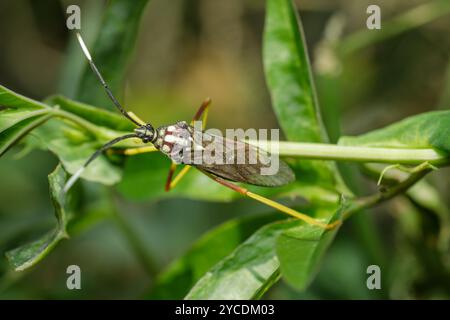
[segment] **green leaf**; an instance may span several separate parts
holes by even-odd
[[[26,119],[22,121],[10,128],[0,133],[0,156],[2,155],[17,142],[29,132],[35,128],[39,126],[48,120],[52,116],[48,115],[40,115],[30,118]]]
[[[119,136],[121,133],[99,125],[109,126],[118,129],[129,129],[129,124],[114,114],[110,113],[60,97],[55,97],[49,100],[49,103],[55,103],[63,109],[69,111],[73,115],[78,115],[89,123],[94,132],[89,132],[72,122],[65,122],[58,119],[47,120],[54,116],[56,111],[50,107],[17,94],[1,86],[0,103],[7,108],[15,108],[0,111],[0,155],[2,155],[17,142],[31,131],[35,129],[27,141],[44,150],[49,150],[58,156],[68,172],[74,174],[96,150],[100,146],[107,140],[97,140],[98,136]],[[82,175],[82,178],[110,185],[118,182],[121,178],[121,171],[102,156],[91,164]]]
[[[87,121],[92,130],[88,130],[79,126],[72,121],[62,121],[59,119],[53,119],[44,126],[34,131],[28,141],[31,145],[39,148],[53,152],[59,159],[69,173],[74,174],[85,162],[102,144],[116,136],[123,134],[120,130],[131,131],[135,126],[118,114],[104,110],[72,100],[62,96],[53,96],[46,99],[46,103],[69,113],[70,116],[78,116],[82,121]],[[84,179],[109,185],[115,184],[120,181],[122,176],[121,169],[114,165],[104,156],[99,156],[83,173],[81,177]]]
[[[111,112],[86,104],[76,101],[70,99],[60,95],[54,96],[45,99],[46,103],[54,106],[58,106],[62,109],[80,117],[96,125],[112,129],[118,131],[132,131],[136,126],[117,112]]]
[[[75,125],[71,123],[65,123],[57,119],[52,119],[45,125],[35,130],[29,138],[29,144],[45,150],[49,150],[57,156],[65,168],[70,174],[74,174],[101,145],[103,142],[98,141]],[[104,156],[100,156],[88,166],[81,176],[84,179],[109,185],[115,184],[121,180],[122,173],[120,168],[114,165]]]
[[[251,299],[257,297],[279,278],[278,272],[279,264],[275,250],[275,239],[284,231],[297,224],[297,221],[284,221],[269,224],[263,227],[256,232],[248,239],[240,245],[229,255],[207,272],[196,284],[185,297],[185,299],[225,299],[223,300]]]
[[[49,117],[50,108],[44,104],[25,97],[14,92],[0,85],[0,155],[2,155],[13,145],[17,142],[30,131],[46,121]]]
[[[93,58],[103,76],[116,96],[119,92],[129,58],[132,53],[136,39],[139,25],[141,17],[148,0],[137,0],[133,1],[125,0],[114,0],[110,1],[103,18],[103,22],[100,28],[100,33],[92,51]],[[97,78],[90,68],[86,65],[78,90],[77,98],[82,101],[98,106],[103,106],[113,110],[113,104],[108,100]]]
[[[55,96],[46,100],[46,104],[27,98],[0,85],[0,105],[6,109],[0,111],[0,155],[4,154],[8,149],[31,131],[36,128],[28,140],[33,145],[45,150],[49,150],[59,157],[65,168],[69,173],[74,174],[96,150],[100,146],[107,141],[124,133],[116,130],[125,130],[129,131],[133,129],[133,125],[119,115],[87,105],[67,99],[61,96]],[[118,182],[121,178],[121,171],[104,157],[101,157],[90,165],[82,175],[82,178],[110,185]],[[65,117],[75,121],[62,121],[59,109],[66,111]],[[76,124],[81,121],[89,126],[89,130]],[[55,115],[60,117],[50,121],[43,126],[40,126]],[[56,106],[51,108],[48,104]]]
[[[300,247],[297,251],[290,253],[290,258],[297,262],[296,258],[302,257],[308,260],[303,264],[309,267],[299,266],[304,270],[308,269],[309,273],[304,273],[308,281],[315,270],[318,259],[337,230],[325,232],[320,228],[305,224],[297,220],[285,220],[280,222],[273,222],[261,228],[239,246],[229,255],[223,259],[205,274],[196,284],[187,295],[185,299],[253,299],[261,297],[279,278],[280,261],[278,257],[281,251],[282,255],[280,259],[284,263],[285,256],[284,251],[291,247]],[[293,236],[296,242],[288,242],[284,240],[289,236]],[[288,276],[291,276],[290,270],[288,270]]]
[[[317,103],[316,95],[302,29],[294,7],[290,0],[267,0],[267,4],[263,48],[263,60],[267,83],[270,91],[273,107],[282,128],[288,139],[294,141],[323,142],[328,141],[324,131]]]
[[[6,256],[10,263],[16,271],[22,271],[33,266],[44,258],[57,244],[61,240],[68,237],[66,232],[66,228],[70,215],[66,210],[68,209],[64,204],[64,199],[63,188],[66,181],[67,175],[61,165],[58,165],[54,172],[49,175],[50,195],[55,211],[55,215],[57,220],[57,224],[53,230],[51,230],[38,239],[14,249],[6,252]]]
[[[329,231],[319,228],[314,228],[308,225],[302,224],[282,233],[278,238],[276,244],[277,255],[279,259],[284,280],[299,290],[305,289],[313,279],[318,271],[318,267],[325,252],[331,243],[338,230],[338,227]],[[339,219],[343,208],[342,204],[336,208],[336,205],[327,206],[319,203],[315,217],[325,217],[326,221]],[[333,214],[333,218],[329,220],[330,214]]]
[[[0,111],[0,135],[4,131],[19,123],[24,120],[32,118],[43,115],[49,113],[50,109],[45,109],[37,110],[29,108],[23,108],[19,109],[8,109]]]
[[[291,0],[267,0],[267,7],[264,34],[263,55],[265,74],[272,100],[272,104],[282,129],[289,140],[309,142],[327,142],[328,138],[321,118],[305,41],[301,24]],[[277,252],[281,265],[281,270],[285,279],[294,287],[302,289],[310,282],[316,271],[321,257],[330,242],[331,236],[325,236],[323,230],[311,231],[311,226],[303,226],[273,235],[281,238],[277,242]],[[340,207],[337,202],[331,203],[318,199],[328,192],[347,192],[333,163],[318,161],[307,161],[301,160],[294,164],[295,173],[299,179],[298,184],[303,185],[304,192],[303,196],[313,203],[312,212],[327,221],[333,219],[338,212]]]
[[[170,265],[168,269],[158,277],[156,285],[149,298],[154,299],[182,299],[188,292],[191,287],[212,267],[222,259],[228,255],[254,232],[264,225],[282,217],[278,214],[253,216],[234,219],[227,222],[208,232],[197,241],[187,253]]]
[[[290,0],[267,0],[266,16],[264,33],[263,54],[264,69],[273,107],[282,128],[288,140],[307,142],[327,142],[328,138],[322,122],[308,57],[306,44],[304,39],[300,21],[297,16],[295,8]],[[306,176],[311,178],[305,183],[323,186],[329,188],[334,188],[334,169],[330,163],[306,161],[297,161],[297,176]]]
[[[22,108],[34,110],[48,108],[48,106],[42,103],[26,97],[16,93],[12,91],[1,85],[0,86],[0,106],[17,109]]]
[[[450,110],[437,111],[420,114],[415,116],[409,117],[398,122],[381,129],[376,130],[357,137],[343,137],[339,140],[339,144],[344,145],[353,145],[377,147],[408,148],[434,148],[450,155]]]

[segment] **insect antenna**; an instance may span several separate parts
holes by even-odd
[[[80,169],[73,175],[70,178],[66,183],[63,190],[66,194],[69,190],[79,178],[88,165],[106,150],[113,146],[115,144],[123,140],[124,140],[137,137],[137,135],[135,134],[126,134],[128,135],[121,136],[110,141],[105,144],[93,153],[90,157]]]
[[[79,43],[83,52],[89,63],[91,68],[103,86],[106,93],[110,99],[121,113],[128,119],[134,123],[138,126],[141,126],[142,124],[131,116],[122,106],[115,97],[98,69],[95,64],[80,33],[78,31],[76,34]]]

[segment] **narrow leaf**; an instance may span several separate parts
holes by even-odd
[[[249,237],[254,232],[264,225],[283,217],[277,214],[271,214],[269,215],[253,216],[234,219],[227,222],[208,232],[199,239],[187,253],[170,265],[168,269],[157,279],[157,283],[150,296],[153,299],[182,299],[188,292],[191,287],[212,267],[222,259],[231,253],[235,248]]]
[[[294,7],[290,0],[267,0],[266,16],[264,34],[263,55],[266,78],[272,99],[272,104],[281,126],[288,139],[294,141],[325,142],[327,138],[323,128],[318,107],[314,85],[302,29]]]
[[[444,152],[450,155],[450,110],[443,111],[435,111],[412,116],[383,128],[355,137],[343,137],[339,140],[339,144],[346,145],[353,145],[379,147],[406,148],[434,148]]]
[[[280,264],[284,279],[297,288],[304,288],[313,278],[317,271],[320,260],[338,229],[327,231],[321,228],[309,225],[297,220],[285,220],[280,222],[273,222],[261,228],[225,258],[208,271],[196,284],[187,295],[185,299],[252,299],[261,297],[279,278]],[[330,206],[326,209],[321,208],[311,214],[329,221],[339,218],[340,210],[329,212],[335,210],[336,206]]]
[[[303,224],[284,232],[278,237],[276,245],[277,255],[280,261],[283,278],[291,285],[300,290],[305,289],[310,283],[316,275],[321,259],[337,233],[338,228],[328,231]],[[317,208],[316,217],[329,217],[333,213],[333,218],[328,221],[339,219],[343,206],[327,206],[321,203]]]
[[[284,231],[297,224],[297,221],[284,221],[269,224],[261,228],[229,255],[207,272],[196,284],[190,291],[185,298],[188,299],[222,299],[226,300],[251,299],[260,295],[260,293],[273,283],[273,279],[278,277],[279,262],[275,250],[275,239]]]
[[[266,0],[267,6],[264,34],[263,57],[267,84],[271,95],[273,108],[278,118],[281,127],[289,140],[309,142],[327,142],[328,138],[321,117],[308,56],[308,52],[300,20],[297,14],[296,9],[291,0]],[[303,289],[312,279],[317,269],[322,256],[330,241],[331,236],[324,237],[325,232],[318,230],[314,231],[314,241],[310,241],[311,237],[311,230],[309,226],[290,229],[288,233],[275,234],[280,239],[276,241],[278,258],[281,263],[281,271],[285,280],[294,287]],[[317,161],[302,161],[294,163],[294,169],[299,180],[297,183],[304,188],[303,196],[313,203],[311,212],[327,221],[333,219],[339,210],[339,206],[337,202],[331,204],[317,199],[318,195],[325,194],[327,190],[338,193],[347,190],[342,183],[334,163]],[[310,191],[313,186],[316,191]]]
[[[271,96],[273,108],[277,116],[280,125],[289,140],[307,142],[327,142],[328,138],[322,122],[311,70],[301,24],[291,0],[267,0],[266,18],[264,32],[263,55],[264,68],[268,87]],[[302,160],[295,164],[297,177],[307,177],[306,181],[302,178],[299,183],[313,185],[318,185],[333,189],[335,184],[334,177],[335,172],[331,163],[306,161]]]
[[[0,156],[2,155],[10,148],[29,132],[35,128],[39,126],[48,120],[52,116],[48,115],[39,115],[22,121],[10,128],[0,133]]]
[[[1,155],[28,132],[49,118],[45,116],[52,110],[46,105],[28,98],[14,92],[0,85],[0,155]]]
[[[50,195],[54,207],[57,224],[53,230],[51,230],[41,237],[34,241],[9,251],[5,253],[7,258],[16,271],[22,271],[33,266],[44,258],[56,245],[60,240],[67,237],[66,228],[69,216],[67,209],[64,205],[64,200],[62,190],[67,177],[66,171],[59,164],[54,172],[49,175]]]
[[[0,106],[4,107],[13,108],[39,109],[44,109],[49,107],[42,103],[26,97],[12,91],[1,85],[0,86]]]
[[[38,110],[27,108],[23,108],[19,109],[7,109],[0,112],[0,134],[5,130],[19,123],[24,120],[48,113],[50,109],[44,109]]]

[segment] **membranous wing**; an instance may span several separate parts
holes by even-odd
[[[228,139],[221,136],[215,135],[200,131],[196,131],[193,135],[193,141],[192,146],[184,157],[183,163],[193,165],[209,173],[228,180],[261,186],[275,187],[285,185],[295,180],[295,174],[289,166],[276,155],[272,155],[264,151],[257,147],[242,141]]]

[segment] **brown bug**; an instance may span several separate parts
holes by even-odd
[[[261,175],[261,169],[268,166],[270,161],[268,153],[252,145],[242,141],[227,139],[220,136],[214,136],[204,131],[209,107],[211,100],[207,99],[202,104],[190,123],[180,121],[172,125],[162,126],[156,129],[149,123],[144,122],[131,112],[126,111],[114,96],[94,63],[90,54],[80,34],[76,34],[83,52],[91,67],[103,86],[106,93],[120,112],[137,126],[134,132],[114,139],[99,148],[86,162],[67,182],[64,189],[66,193],[78,179],[85,168],[104,151],[121,141],[132,138],[139,138],[142,142],[151,145],[122,150],[124,155],[133,155],[148,152],[159,151],[168,156],[172,161],[165,187],[166,192],[172,189],[189,170],[193,166],[212,179],[226,187],[312,225],[327,229],[331,229],[340,224],[340,220],[329,224],[324,223],[272,200],[251,192],[245,188],[232,182],[239,182],[268,187],[276,187],[285,185],[295,180],[294,171],[283,161],[279,159],[279,170],[273,175]],[[204,150],[212,147],[220,151],[218,155],[228,161],[217,163],[209,161],[199,161],[198,154],[196,150]],[[174,173],[178,163],[186,166],[174,177]],[[243,163],[239,163],[236,156],[240,151],[245,156]],[[200,131],[192,125],[202,119]],[[251,154],[255,155],[254,162],[248,160]]]

